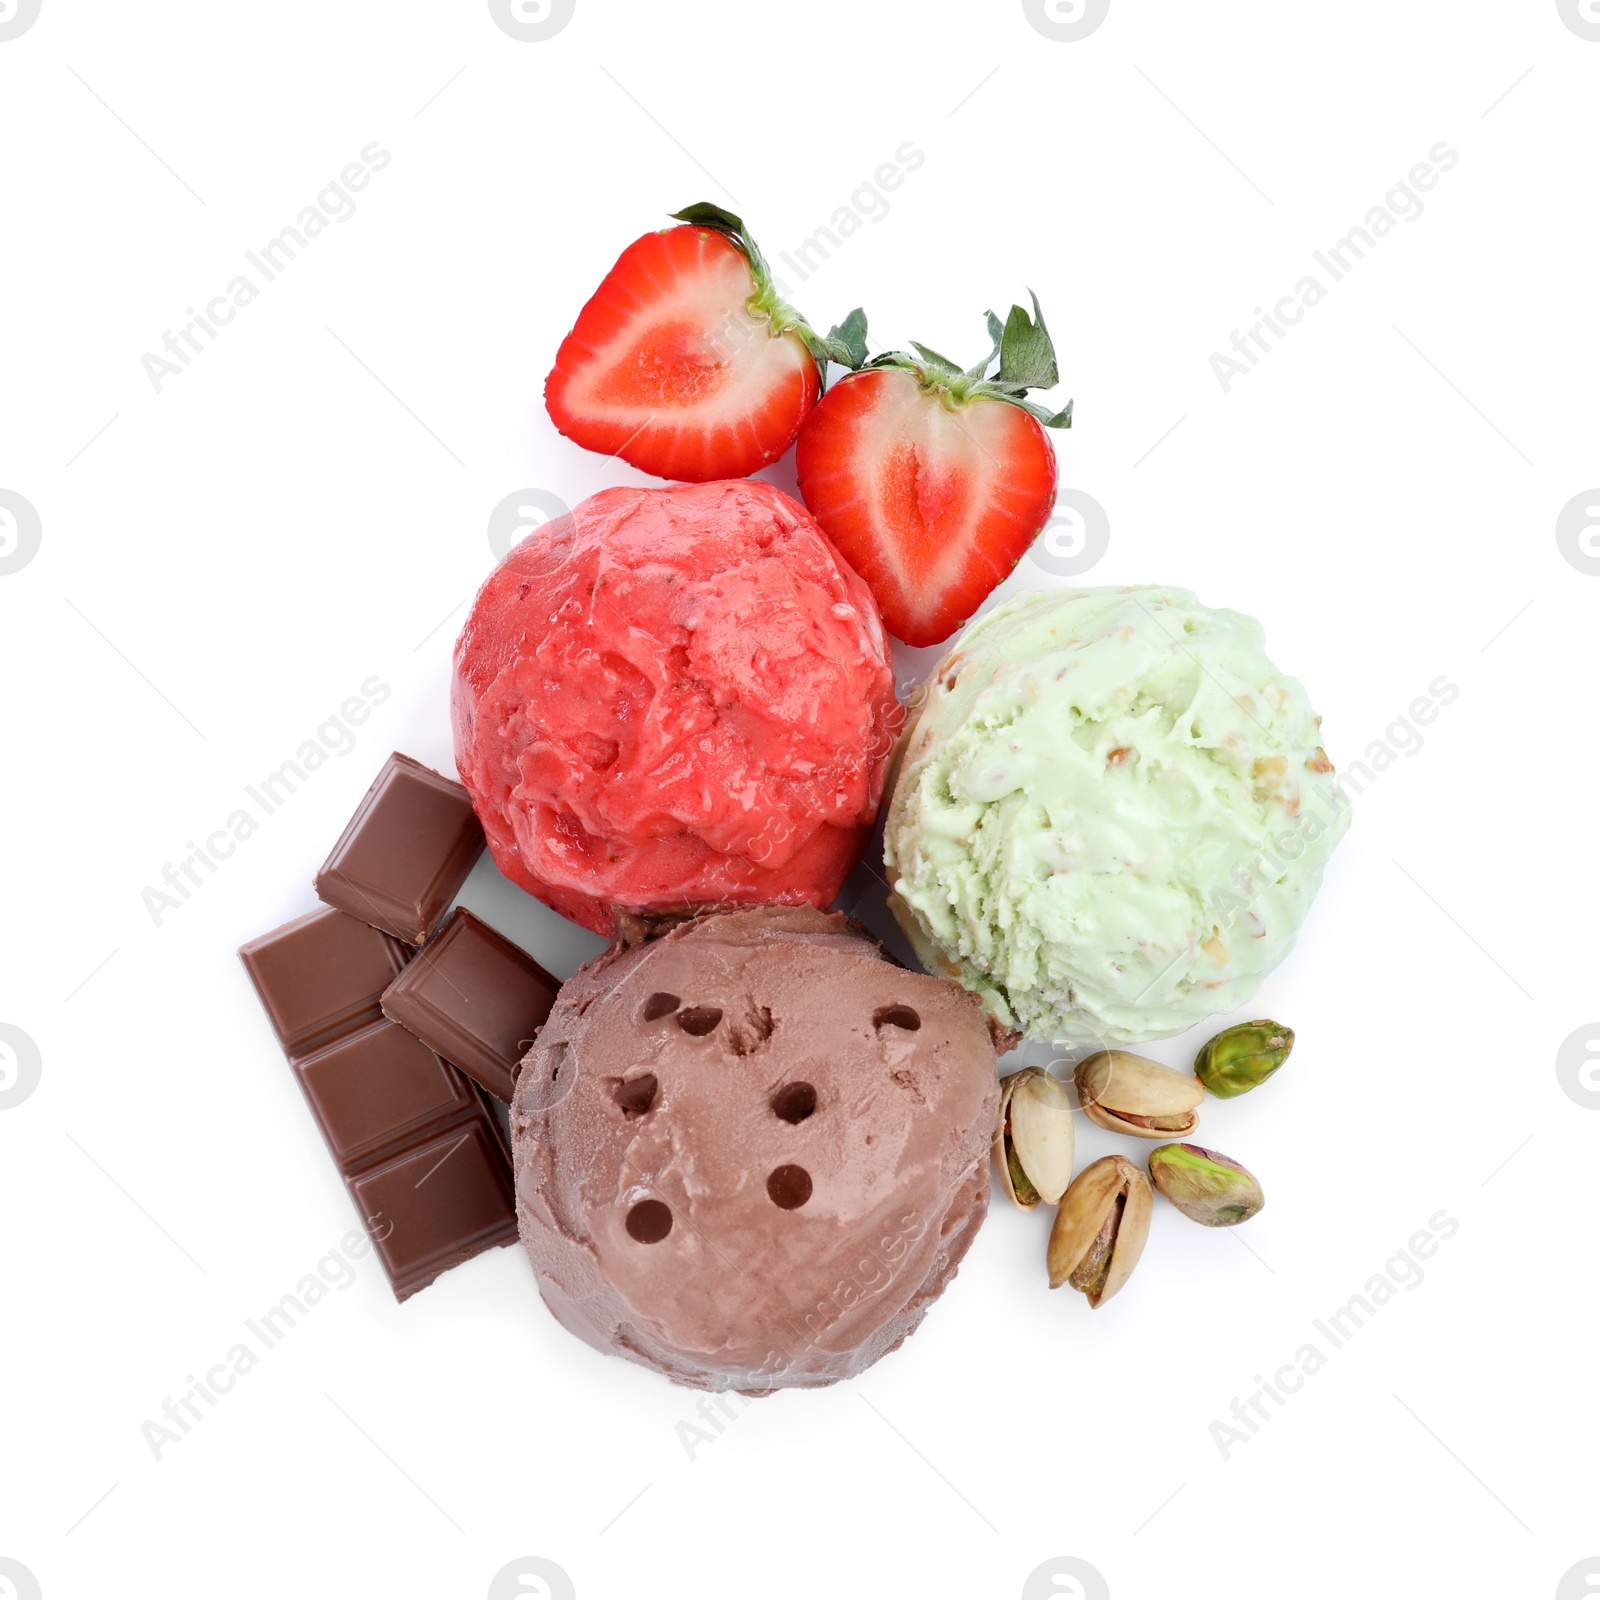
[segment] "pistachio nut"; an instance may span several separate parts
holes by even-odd
[[[1147,1238],[1153,1205],[1152,1187],[1144,1173],[1122,1155],[1110,1155],[1093,1162],[1080,1173],[1064,1194],[1049,1239],[1047,1261],[1050,1285],[1053,1289],[1066,1283],[1085,1294],[1094,1309],[1116,1294],[1127,1280],[1139,1258]]]
[[[1150,1176],[1155,1188],[1186,1216],[1203,1225],[1214,1227],[1234,1226],[1254,1216],[1266,1203],[1259,1181],[1243,1166],[1220,1153],[1187,1143],[1171,1143],[1159,1146],[1150,1154]]]
[[[1104,1050],[1085,1058],[1076,1068],[1076,1085],[1084,1111],[1093,1123],[1110,1131],[1151,1139],[1190,1134],[1198,1124],[1197,1108],[1205,1096],[1197,1078],[1123,1050]]]
[[[1070,1182],[1074,1152],[1073,1108],[1061,1083],[1041,1068],[1029,1067],[1002,1080],[999,1116],[993,1142],[993,1153],[1001,1184],[1009,1198],[1022,1209],[1032,1209],[1042,1201],[1056,1204]]]
[[[1243,1094],[1265,1082],[1288,1058],[1294,1042],[1294,1032],[1267,1018],[1235,1025],[1221,1032],[1200,1049],[1194,1064],[1195,1075],[1208,1091],[1220,1098],[1231,1098]]]

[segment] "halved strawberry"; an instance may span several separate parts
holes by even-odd
[[[1072,403],[1054,414],[1026,400],[1029,388],[1051,388],[1059,381],[1053,348],[1035,295],[1032,318],[1016,305],[1005,323],[987,314],[995,350],[967,371],[923,345],[865,360],[865,320],[857,313],[829,338],[853,345],[857,371],[839,381],[813,409],[800,430],[795,463],[802,498],[832,542],[869,585],[890,632],[911,646],[939,644],[972,616],[981,602],[1010,572],[1052,515],[1057,477],[1056,452],[1044,428],[1071,426]],[[992,377],[984,376],[996,355],[1000,365]]]
[[[560,348],[545,387],[546,406],[559,431],[587,449],[620,457],[641,470],[670,480],[703,481],[746,476],[784,454],[821,391],[820,362],[840,353],[777,296],[766,263],[738,217],[705,202],[672,214],[687,225],[645,235],[626,249],[583,309]]]

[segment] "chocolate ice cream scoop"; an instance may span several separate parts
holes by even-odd
[[[568,981],[519,1074],[511,1115],[519,1227],[546,1301],[562,1324],[598,1349],[632,1358],[692,1387],[758,1393],[784,1386],[822,1386],[856,1374],[901,1344],[951,1278],[987,1211],[987,1156],[998,1100],[994,1042],[976,997],[950,981],[904,971],[843,916],[801,907],[764,907],[702,916],[635,947],[615,946]]]

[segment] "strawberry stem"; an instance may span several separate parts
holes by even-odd
[[[740,217],[711,202],[698,202],[671,214],[674,220],[721,233],[746,257],[756,287],[745,303],[751,314],[766,319],[777,337],[793,332],[804,341],[823,377],[829,360],[853,370],[892,367],[912,372],[925,390],[953,410],[963,408],[976,399],[993,399],[1020,407],[1048,428],[1069,428],[1072,423],[1072,401],[1056,413],[1027,399],[1030,390],[1055,388],[1059,381],[1055,352],[1036,294],[1030,289],[1032,313],[1014,304],[1003,324],[992,311],[985,314],[993,348],[977,365],[966,369],[927,346],[911,341],[917,356],[898,351],[867,357],[867,318],[859,306],[825,336],[817,333],[798,310],[779,297],[769,266]],[[998,359],[998,367],[991,375],[988,368]]]
[[[1014,304],[1004,324],[992,311],[985,314],[994,348],[979,362],[967,370],[932,348],[911,340],[916,357],[903,352],[886,352],[857,365],[869,368],[892,367],[912,373],[924,390],[952,409],[960,409],[979,398],[1003,401],[1023,409],[1046,427],[1066,428],[1072,425],[1073,402],[1055,413],[1027,399],[1030,390],[1053,388],[1060,382],[1054,350],[1036,294],[1029,290],[1034,315]],[[865,318],[860,325],[864,352]],[[998,369],[990,375],[989,367],[998,359]]]

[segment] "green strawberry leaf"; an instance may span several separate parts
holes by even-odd
[[[999,336],[1000,369],[996,375],[996,383],[1008,387],[1048,389],[1060,382],[1053,345],[1047,330],[1037,296],[1030,290],[1034,316],[1031,320],[1024,308],[1014,304]],[[993,334],[997,319],[989,312],[990,330]]]
[[[915,357],[903,351],[888,351],[866,358],[866,316],[859,308],[824,338],[806,330],[806,338],[818,360],[833,359],[856,370],[903,369],[916,375],[926,389],[937,390],[958,408],[983,397],[1018,406],[1047,428],[1071,428],[1073,413],[1072,401],[1056,412],[1027,399],[1030,389],[1053,387],[1060,381],[1054,351],[1036,294],[1029,290],[1034,314],[1015,304],[1004,324],[993,312],[986,313],[986,324],[994,346],[985,358],[965,371],[948,357],[926,345],[911,340]],[[1000,365],[992,377],[985,374],[997,357]]]
[[[962,370],[957,363],[913,339],[912,346],[927,363],[945,373],[956,375],[962,374]]]
[[[709,227],[719,231],[735,235],[744,235],[745,227],[741,218],[710,202],[699,202],[670,214],[674,220]]]
[[[1073,403],[1070,399],[1062,410],[1052,414],[1048,409],[1026,399],[1017,393],[989,385],[979,391],[993,399],[1016,406],[1029,414],[1046,427],[1066,429],[1072,427]]]
[[[669,215],[675,220],[706,228],[724,235],[744,254],[749,262],[760,294],[772,297],[770,269],[740,217],[710,202],[698,202]]]
[[[1003,339],[1003,326],[992,311],[986,313],[987,326],[992,340],[992,349],[981,361],[965,371],[965,376],[975,380],[984,378],[990,365],[1000,353]]]
[[[867,362],[867,318],[863,308],[858,307],[849,313],[842,324],[832,327],[827,336],[819,341],[828,358],[853,370],[860,370]]]

